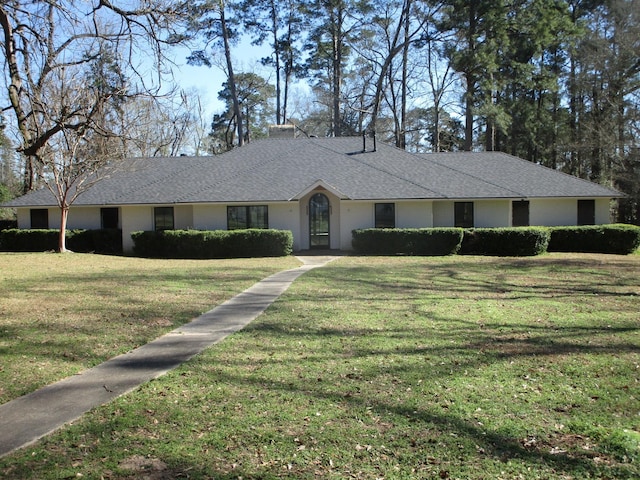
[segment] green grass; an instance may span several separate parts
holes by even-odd
[[[345,257],[301,277],[268,311],[248,327],[161,378],[85,416],[82,420],[11,456],[0,459],[0,478],[92,478],[100,479],[239,478],[531,479],[640,478],[640,256],[548,255],[533,258],[444,257],[438,258]]]
[[[190,261],[156,260],[80,254],[0,254],[0,404],[42,386],[78,372],[143,344],[205,312],[272,273],[300,265],[293,257],[282,258],[217,261]]]

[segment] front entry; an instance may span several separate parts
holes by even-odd
[[[330,205],[327,196],[321,193],[316,193],[309,199],[309,222],[310,244],[310,249],[330,249]]]

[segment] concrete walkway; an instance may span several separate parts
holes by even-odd
[[[257,317],[290,286],[293,281],[307,271],[324,265],[337,257],[329,256],[306,256],[298,258],[304,263],[301,267],[277,273],[257,283],[238,295],[192,321],[145,345],[74,376],[48,386],[0,406],[0,457],[31,443],[80,417],[89,410],[133,390],[142,384],[166,373],[205,349],[244,327]]]

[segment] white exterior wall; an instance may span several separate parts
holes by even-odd
[[[329,199],[331,207],[330,223],[331,249],[352,250],[352,229],[373,228],[375,220],[375,201],[360,201],[342,200],[328,191],[321,190]],[[454,223],[454,201],[400,201],[394,202],[396,206],[396,227],[402,228],[452,227]],[[293,231],[295,251],[309,249],[309,227],[308,206],[309,198],[318,190],[314,190],[297,202],[283,202],[269,205],[269,228]],[[174,205],[175,229],[222,230],[227,229],[226,204]],[[530,224],[552,226],[577,225],[577,199],[530,199]],[[153,206],[121,206],[120,211],[120,221],[123,233],[123,252],[131,252],[133,248],[131,233],[135,231],[153,230]],[[474,202],[474,219],[476,227],[506,227],[511,225],[511,200],[480,200]],[[71,207],[67,228],[97,229],[101,227],[100,207]],[[596,225],[610,223],[610,200],[605,198],[595,200]],[[30,229],[30,208],[17,208],[18,228]],[[59,228],[60,221],[59,208],[48,208],[50,228]]]
[[[145,206],[123,206],[121,209],[121,219],[123,242],[123,249],[124,253],[132,252],[134,244],[130,233],[137,231],[146,231],[153,230],[153,207]]]
[[[101,229],[100,207],[74,207],[73,205],[68,214],[67,225],[67,229]],[[17,208],[17,214],[18,228],[23,229],[31,229],[31,208]],[[48,225],[50,229],[60,229],[60,209],[56,207],[53,208],[47,208],[48,212]]]
[[[577,225],[578,211],[578,199],[532,199],[530,202],[530,224],[538,226],[572,226]],[[595,199],[595,224],[607,224],[611,222],[610,205],[610,200],[605,198],[603,199]]]
[[[577,199],[531,199],[529,204],[530,212],[530,225],[558,226],[571,225],[577,225]],[[474,223],[476,228],[509,227],[512,223],[512,199],[507,200],[480,200],[474,201]],[[433,207],[434,227],[454,227],[454,201],[435,201]],[[596,200],[596,224],[609,223],[609,202],[606,198],[602,200]]]
[[[476,228],[503,227],[507,227],[511,225],[511,200],[495,200],[491,201],[474,201],[474,223]]]
[[[433,226],[433,202],[429,201],[416,201],[412,202],[397,202],[395,207],[396,213],[396,228],[427,228]],[[372,205],[371,209],[375,209],[374,205]]]
[[[59,229],[61,224],[60,213],[60,208],[48,208],[48,229]],[[67,223],[67,228],[72,228],[69,224],[69,219],[67,219],[68,225]]]
[[[193,206],[193,228],[200,230],[225,230],[227,227],[227,209],[226,205],[213,204],[211,205],[198,204]]]
[[[474,221],[474,227],[478,228],[497,227],[506,227],[510,226],[511,218],[511,200],[477,200],[473,201]],[[454,205],[457,201],[434,201],[433,206],[433,227],[455,227],[455,212]],[[459,200],[462,201],[471,201],[469,200]]]
[[[531,199],[529,205],[530,221],[530,225],[535,226],[564,226],[577,224],[577,199]]]
[[[352,231],[356,229],[374,228],[375,224],[375,203],[382,203],[378,201],[345,201],[341,202],[340,206],[341,224],[341,235],[339,248],[342,250],[352,250]],[[411,202],[395,202],[396,224],[397,228],[427,228],[433,226],[433,201],[413,201]]]
[[[300,245],[301,233],[300,222],[295,220],[301,218],[300,211],[300,204],[297,202],[287,202],[289,203],[270,204],[268,210],[269,228],[281,230],[290,230],[293,235],[293,250],[297,251],[301,249]]]
[[[194,224],[193,205],[175,205],[174,208],[174,228],[177,230],[182,230],[195,229]],[[153,213],[153,207],[152,209],[152,215]]]
[[[611,212],[611,201],[605,198],[603,199],[595,199],[595,224],[606,224],[611,223],[612,219]]]
[[[336,196],[327,192],[327,197],[329,198],[330,206],[330,249],[342,249],[341,230],[341,200]],[[308,220],[307,222],[307,230],[308,228]],[[307,236],[307,242],[308,240],[308,234]]]
[[[341,201],[341,230],[342,234],[340,238],[340,250],[352,250],[352,230],[356,229],[369,228],[374,227],[374,208],[373,203],[369,202],[347,201]]]
[[[20,229],[30,229],[31,225],[30,208],[17,208],[16,211],[18,227]]]
[[[454,202],[448,201],[433,201],[433,227],[454,227]]]
[[[296,202],[286,202],[288,203],[268,204],[269,227],[275,229],[292,231],[294,239],[294,250],[299,250],[300,230],[300,224],[296,220],[299,216],[299,204]],[[193,228],[199,230],[227,230],[227,204],[199,204],[193,206]],[[259,201],[256,205],[263,205]]]
[[[101,212],[100,207],[78,207],[70,209],[67,221],[67,229],[101,229]],[[59,217],[56,223],[59,226]],[[50,214],[50,221],[51,219],[51,212]],[[59,228],[57,227],[51,227],[54,228]]]

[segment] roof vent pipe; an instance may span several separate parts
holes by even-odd
[[[374,146],[373,147],[373,151],[376,152],[377,150],[377,144],[376,133],[377,132],[373,131],[373,142]]]
[[[362,153],[365,153],[366,151],[366,133],[364,130],[362,133],[362,140],[363,144],[362,149]]]

